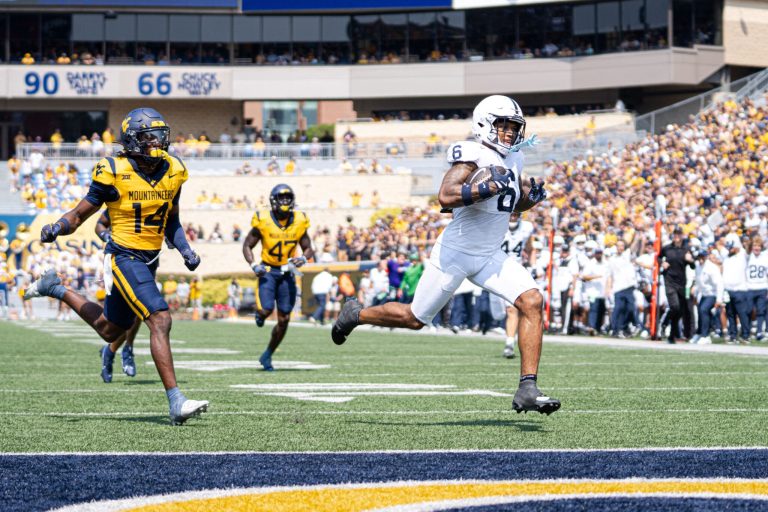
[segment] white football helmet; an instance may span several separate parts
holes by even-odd
[[[475,108],[473,112],[473,134],[477,141],[489,145],[503,155],[507,155],[513,146],[520,143],[524,140],[526,123],[522,110],[517,102],[508,97],[499,95],[492,95],[482,100]],[[521,125],[516,139],[509,146],[500,140],[494,124],[497,119],[503,119],[517,123]]]

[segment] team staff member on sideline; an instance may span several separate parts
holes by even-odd
[[[169,402],[171,425],[178,425],[208,409],[208,401],[187,400],[177,386],[169,338],[172,321],[167,305],[155,284],[155,270],[164,236],[170,239],[182,255],[186,267],[193,272],[200,263],[200,258],[189,246],[179,218],[179,201],[182,185],[188,178],[187,169],[181,161],[166,152],[169,144],[170,129],[161,115],[152,108],[140,108],[129,112],[121,125],[121,142],[124,150],[116,156],[101,159],[93,169],[91,186],[87,195],[74,209],[66,213],[56,222],[42,227],[41,238],[42,243],[52,243],[57,237],[74,233],[80,225],[106,203],[112,223],[112,238],[105,250],[105,287],[108,292],[104,308],[63,286],[54,269],[48,270],[24,292],[25,300],[40,296],[49,296],[65,302],[108,343],[116,342],[132,327],[135,317],[140,317],[149,326],[151,354],[166,391]]]
[[[747,265],[747,256],[738,237],[735,233],[729,233],[725,239],[725,248],[729,252],[723,263],[723,286],[729,298],[726,305],[728,344],[737,343],[737,317],[741,327],[741,339],[742,343],[748,343],[751,325],[750,314],[752,309],[750,304],[746,273]]]
[[[268,347],[259,359],[265,371],[274,371],[271,358],[285,336],[297,295],[294,267],[300,267],[315,255],[308,234],[309,220],[305,212],[295,211],[295,196],[293,190],[287,184],[277,184],[270,193],[271,210],[262,210],[255,213],[252,220],[252,228],[243,242],[243,256],[259,279],[257,301],[256,324],[261,327],[277,305],[277,323],[272,331]],[[259,241],[262,246],[260,264],[254,261],[253,249]],[[302,248],[302,256],[295,256],[297,245]]]
[[[664,285],[670,311],[671,327],[668,342],[673,344],[684,336],[690,336],[692,328],[691,316],[685,295],[686,281],[686,265],[695,268],[693,257],[687,247],[683,243],[683,229],[678,226],[673,230],[672,243],[663,247],[658,257],[664,277]],[[682,336],[679,330],[679,324],[681,317],[683,321],[683,331]]]

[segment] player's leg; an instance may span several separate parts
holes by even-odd
[[[266,371],[274,371],[271,361],[272,356],[279,346],[284,338],[287,330],[290,319],[290,315],[296,300],[297,292],[295,278],[291,274],[283,276],[277,280],[277,295],[276,299],[277,305],[277,323],[273,328],[271,334],[270,341],[267,348],[259,360]]]
[[[154,272],[156,265],[150,268],[143,262],[118,255],[112,262],[112,268],[114,281],[113,294],[115,287],[136,315],[145,321],[150,331],[150,351],[157,370],[166,391],[169,402],[171,425],[180,425],[190,418],[206,411],[209,403],[205,401],[188,400],[177,386],[170,343],[170,335],[172,321],[168,306],[155,284]]]
[[[417,286],[413,301],[410,305],[397,302],[389,302],[381,305],[364,308],[357,300],[348,300],[344,305],[332,329],[332,339],[337,345],[341,345],[356,326],[364,324],[388,327],[399,327],[418,330],[430,323],[435,316],[446,305],[467,274],[456,264],[444,266],[447,270],[442,270],[430,259],[425,265],[425,270]],[[451,251],[460,258],[461,253]]]
[[[256,303],[255,322],[258,327],[263,327],[266,319],[271,315],[274,308],[277,284],[275,277],[272,273],[267,273],[259,278],[258,289],[255,295]]]
[[[121,353],[122,366],[123,372],[128,376],[133,378],[136,374],[136,368],[133,351],[134,342],[138,331],[141,325],[141,321],[137,318],[122,340],[110,344],[110,349],[114,352],[124,343],[123,349]]]
[[[503,354],[505,358],[515,358],[515,343],[518,331],[519,316],[517,308],[513,306],[508,306],[506,309],[507,315],[505,328],[507,337]]]
[[[521,375],[518,389],[513,400],[513,408],[519,412],[536,411],[549,415],[560,408],[560,401],[544,395],[537,387],[538,367],[542,348],[543,326],[543,297],[531,275],[517,262],[500,251],[485,263],[480,271],[470,277],[471,281],[487,290],[500,296],[515,306],[519,312],[518,329],[518,337],[521,360]]]
[[[123,334],[124,329],[109,321],[103,314],[104,310],[99,304],[89,301],[83,296],[62,286],[60,279],[54,270],[48,270],[37,280],[32,283],[24,292],[23,298],[26,302],[35,297],[45,296],[60,300],[71,308],[107,342],[110,343],[118,339]]]

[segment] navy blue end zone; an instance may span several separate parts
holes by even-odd
[[[41,510],[89,501],[220,488],[360,483],[412,480],[448,480],[465,479],[496,480],[668,478],[723,478],[768,479],[768,448],[753,449],[529,452],[454,452],[368,453],[248,454],[44,455],[0,455],[0,500],[4,511]],[[659,500],[660,509],[691,510],[698,510],[699,500]],[[582,510],[578,508],[547,508],[566,505],[548,501],[546,510]],[[498,510],[494,508],[475,507],[470,510]],[[734,498],[735,510],[743,510]],[[540,508],[526,506],[530,510],[545,510]],[[635,508],[634,503],[628,502],[628,508]]]

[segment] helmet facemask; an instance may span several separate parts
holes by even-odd
[[[505,155],[511,151],[512,147],[524,140],[525,132],[525,120],[518,117],[494,117],[490,124],[487,141]],[[511,133],[511,140],[506,134]]]
[[[289,215],[293,211],[295,203],[295,198],[292,191],[286,190],[287,191],[282,191],[272,197],[271,202],[272,208],[276,215],[283,218]]]
[[[170,128],[166,126],[142,129],[136,132],[136,139],[138,142],[139,153],[132,155],[142,159],[149,164],[156,165],[164,158],[164,154],[168,149],[170,142]]]

